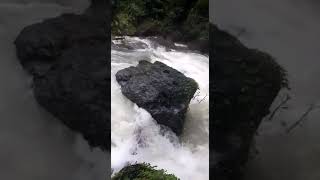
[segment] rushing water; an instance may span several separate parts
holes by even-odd
[[[282,111],[276,115],[272,122],[266,121],[262,124],[256,144],[260,153],[249,163],[247,177],[246,179],[277,180],[281,180],[285,179],[292,180],[320,180],[320,175],[319,169],[320,165],[320,151],[319,140],[320,136],[319,109],[316,109],[308,115],[308,119],[304,121],[302,127],[299,126],[289,133],[286,133],[286,129],[300,118],[304,112],[306,112],[310,104],[320,104],[320,88],[319,84],[320,66],[319,62],[320,52],[320,46],[319,1],[313,0],[245,0],[241,1],[231,0],[215,0],[211,5],[210,9],[212,21],[235,35],[238,35],[241,41],[251,48],[257,48],[267,52],[274,56],[277,60],[288,72],[291,89],[289,92],[292,98],[288,104],[288,109]]]
[[[45,18],[57,16],[63,12],[79,12],[88,6],[88,2],[84,0],[62,0],[58,1],[50,0],[0,0],[0,98],[0,179],[5,180],[34,180],[38,179],[53,180],[90,180],[94,179],[98,180],[106,178],[109,163],[106,159],[106,154],[98,150],[91,150],[87,144],[80,136],[76,135],[68,129],[38,105],[33,96],[31,86],[31,78],[21,67],[15,53],[14,40],[23,27],[40,21]]]
[[[199,179],[203,180],[208,179],[209,173],[208,125],[209,111],[208,112],[209,94],[209,60],[207,56],[186,51],[179,51],[167,50],[163,47],[155,45],[157,43],[144,39],[126,37],[126,42],[133,44],[141,44],[132,50],[126,50],[119,48],[112,48],[112,75],[111,82],[112,94],[111,109],[112,140],[111,165],[115,172],[129,163],[141,162],[145,162],[174,174],[183,180],[190,180]],[[122,95],[120,88],[114,77],[116,72],[127,67],[137,65],[139,60],[160,61],[178,70],[187,76],[196,80],[199,85],[200,89],[197,97],[192,100],[190,104],[190,109],[187,114],[184,132],[182,137],[178,138],[172,132],[162,132],[159,126],[145,110],[139,107]],[[142,140],[145,144],[142,148],[137,142]],[[176,44],[178,47],[183,45]],[[114,41],[117,44],[122,43]]]

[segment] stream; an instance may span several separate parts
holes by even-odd
[[[168,173],[172,173],[182,180],[209,179],[209,123],[209,60],[208,56],[184,50],[172,50],[159,45],[155,42],[151,40],[134,37],[125,37],[125,40],[115,40],[111,52],[112,61],[111,62],[112,67],[111,90],[112,99],[111,104],[111,138],[112,142],[111,157],[111,166],[115,173],[126,165],[131,163],[148,163],[160,169],[165,169]],[[139,107],[122,95],[120,87],[114,78],[116,72],[127,67],[137,65],[140,60],[147,60],[151,62],[160,61],[176,69],[185,75],[194,79],[199,85],[199,89],[195,98],[191,100],[190,106],[186,116],[186,120],[184,130],[182,136],[178,137],[170,131],[162,130],[148,112]],[[129,44],[131,48],[124,48],[121,46]],[[183,47],[185,45],[179,44],[175,46]]]

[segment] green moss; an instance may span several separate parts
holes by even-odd
[[[144,164],[139,164],[129,165],[124,168],[119,172],[115,174],[112,178],[112,180],[179,180],[178,178],[171,174],[167,174],[165,170],[156,170],[155,167],[148,164],[142,163]]]

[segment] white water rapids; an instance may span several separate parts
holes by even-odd
[[[152,41],[138,38],[126,37],[126,41],[130,43],[138,43],[143,44],[143,48],[139,48],[131,50],[124,50],[112,48],[112,58],[111,99],[111,128],[112,134],[111,165],[115,173],[129,163],[148,163],[160,169],[164,169],[175,175],[182,180],[193,180],[198,179],[204,180],[209,179],[209,145],[208,147],[209,134],[209,60],[208,56],[190,52],[174,51],[168,51],[163,47],[154,45]],[[159,125],[153,119],[150,114],[143,109],[139,107],[122,95],[120,87],[114,78],[116,72],[127,67],[137,65],[139,60],[160,61],[174,68],[197,81],[200,89],[197,96],[190,102],[190,109],[187,114],[183,135],[179,138],[169,132],[161,132]],[[138,141],[143,141],[145,145],[140,147]]]

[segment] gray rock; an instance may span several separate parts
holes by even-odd
[[[131,67],[121,70],[116,73],[116,78],[121,87],[122,93],[129,99],[140,107],[146,109],[159,124],[164,125],[170,128],[178,135],[182,134],[184,124],[185,114],[187,111],[190,101],[192,98],[198,87],[197,83],[192,79],[185,76],[178,71],[160,62],[151,63],[147,61],[140,61],[137,67]]]

